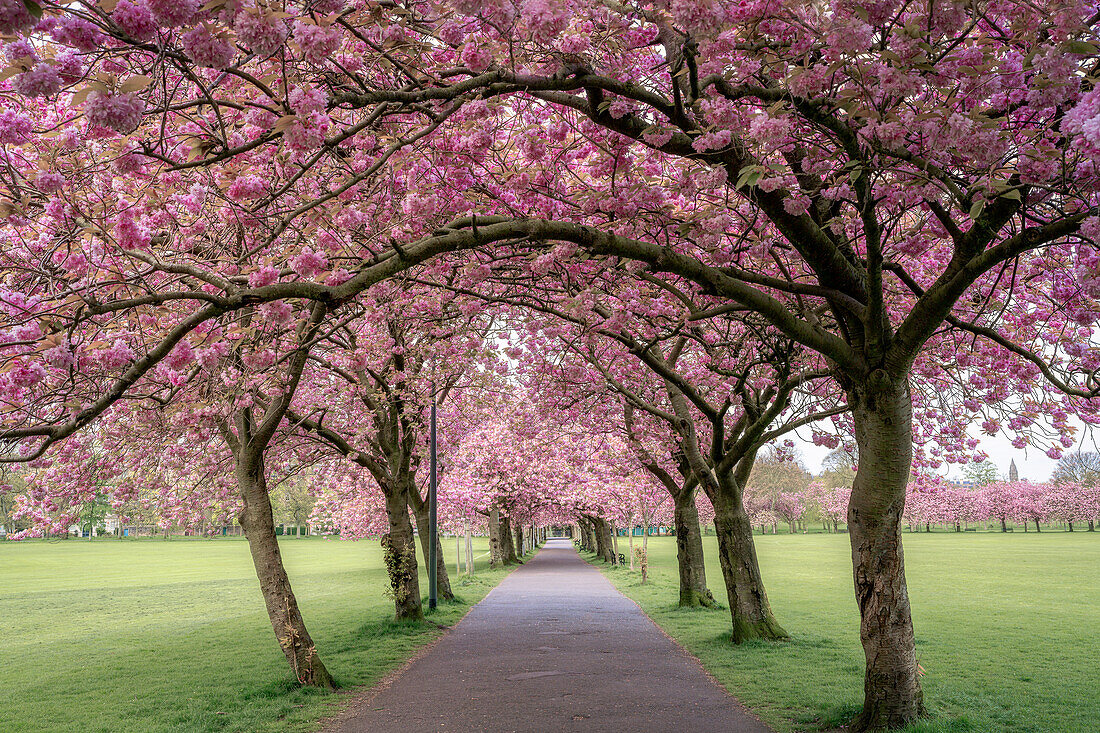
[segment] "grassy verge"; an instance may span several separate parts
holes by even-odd
[[[1100,533],[905,534],[906,565],[926,701],[933,718],[914,727],[913,733],[954,733],[962,731],[1034,733],[1096,730],[1100,706],[1100,634]],[[677,610],[675,544],[672,538],[650,538],[651,582],[641,586],[639,572],[605,567],[609,579],[677,640],[702,660],[705,667],[746,705],[778,731],[813,731],[842,726],[857,710],[862,698],[863,657],[859,639],[847,535],[761,535],[755,538],[769,597],[779,622],[793,635],[790,643],[752,643],[736,647],[727,641],[730,621],[727,611]],[[725,598],[714,538],[704,538],[708,582],[716,597]]]
[[[348,696],[297,688],[272,635],[245,541],[237,539],[154,541],[79,541],[0,543],[0,669],[0,731],[303,731],[316,729],[318,719],[337,710]],[[442,632],[433,624],[393,624],[392,603],[385,596],[386,578],[377,541],[348,542],[319,538],[285,538],[280,547],[307,624],[325,663],[343,688],[371,685]],[[460,602],[442,605],[430,619],[437,624],[453,624],[506,574],[479,566],[473,581],[452,580]],[[481,539],[475,554],[485,551],[486,541]]]

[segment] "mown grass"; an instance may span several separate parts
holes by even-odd
[[[912,733],[960,733],[964,731],[1019,733],[1100,731],[1100,533],[1050,533],[904,534],[907,571],[925,699],[932,717],[912,728]],[[650,582],[642,586],[638,571],[605,568],[608,577],[671,635],[701,659],[705,667],[748,707],[779,731],[812,731],[839,727],[852,718],[862,702],[863,668],[847,535],[781,535],[755,536],[768,594],[777,617],[793,638],[787,643],[758,642],[735,646],[728,642],[729,612],[676,609],[675,540],[652,537],[649,542]],[[726,601],[713,537],[706,537],[707,580],[716,597]]]
[[[0,705],[0,731],[314,731],[321,716],[333,713],[349,696],[297,688],[268,621],[245,541],[237,539],[187,540],[0,542]],[[345,690],[373,683],[406,660],[419,647],[440,634],[437,624],[452,625],[505,575],[479,566],[473,581],[454,583],[461,602],[441,605],[426,624],[393,624],[393,605],[384,595],[386,578],[377,541],[349,542],[318,538],[286,538],[280,547],[306,623],[328,668]],[[484,552],[486,541],[480,540],[475,553]]]

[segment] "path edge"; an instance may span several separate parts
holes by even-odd
[[[658,623],[633,599],[623,593],[605,572],[611,566],[601,567],[577,550],[578,554],[584,562],[602,575],[616,592],[635,606],[644,617],[684,655],[700,670],[705,677],[725,693],[742,713],[758,722],[764,728],[774,733],[775,729],[750,708],[745,705],[731,690],[711,673],[700,659],[669,633]]]
[[[340,725],[360,712],[380,694],[391,686],[395,680],[452,633],[476,607],[482,603],[516,570],[524,566],[523,562],[511,567],[508,571],[477,603],[470,605],[466,612],[453,624],[447,627],[435,638],[419,647],[403,664],[393,669],[370,686],[355,687],[336,694],[346,696],[348,700],[335,700],[331,703],[339,709],[315,721],[315,727],[311,729],[320,733],[338,733]],[[537,552],[529,556],[534,558]]]

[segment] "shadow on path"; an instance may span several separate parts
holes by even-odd
[[[769,729],[743,711],[736,701],[705,675],[698,663],[667,638],[631,601],[617,591],[599,571],[582,560],[568,540],[550,540],[535,557],[513,572],[444,637],[382,689],[369,692],[325,729],[329,733],[410,733],[415,731],[504,732],[581,731],[585,733],[663,731],[767,733]]]

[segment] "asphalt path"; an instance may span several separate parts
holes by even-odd
[[[706,675],[697,661],[666,637],[660,629],[596,569],[582,560],[568,540],[551,540],[530,560],[512,573],[448,633],[402,671],[366,693],[324,729],[332,733],[411,733],[426,731],[542,733],[548,731],[616,732],[677,731],[767,733],[770,729],[744,711],[730,695]]]

